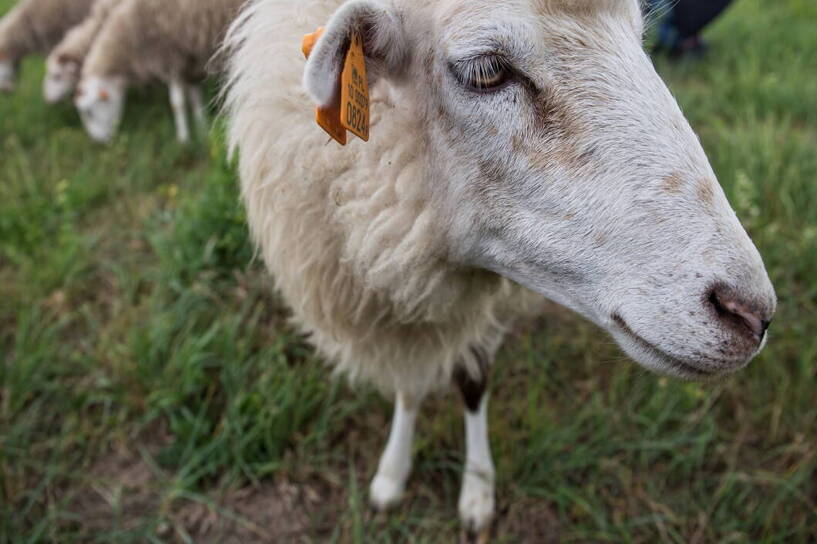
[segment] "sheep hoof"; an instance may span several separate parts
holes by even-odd
[[[479,476],[466,473],[459,501],[459,511],[461,522],[465,531],[477,537],[468,542],[486,543],[490,533],[491,523],[493,519],[495,506],[493,482]]]
[[[403,482],[399,482],[390,477],[378,474],[372,481],[370,487],[370,501],[373,507],[381,512],[387,510],[398,504],[402,498],[405,486]]]

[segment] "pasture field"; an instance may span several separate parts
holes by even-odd
[[[453,393],[429,400],[419,424],[415,467],[404,505],[389,515],[374,515],[367,507],[366,488],[387,435],[391,406],[369,390],[356,391],[329,377],[322,363],[291,327],[248,241],[234,174],[225,152],[221,125],[186,149],[177,145],[163,90],[133,92],[121,135],[109,148],[91,143],[71,106],[46,107],[40,96],[42,59],[26,60],[20,90],[0,99],[0,543],[287,542],[455,542],[458,534],[456,506],[464,446],[459,398]],[[496,365],[490,414],[498,483],[498,518],[494,542],[784,543],[817,541],[817,60],[817,3],[812,0],[740,0],[707,34],[715,48],[704,62],[657,63],[700,135],[729,198],[763,254],[781,302],[767,349],[747,370],[721,384],[703,385],[657,377],[637,368],[595,327],[557,307],[508,339]],[[0,13],[10,8],[11,0],[0,0]]]

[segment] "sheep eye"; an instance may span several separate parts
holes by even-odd
[[[489,91],[498,88],[508,81],[512,75],[512,71],[508,64],[502,57],[495,55],[487,55],[479,57],[457,62],[452,68],[460,83],[473,90],[482,91]]]

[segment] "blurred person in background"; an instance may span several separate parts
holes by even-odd
[[[659,25],[654,53],[666,53],[673,58],[678,58],[688,56],[701,56],[708,50],[708,44],[701,38],[700,33],[731,4],[733,0],[647,0],[651,12],[659,15]]]

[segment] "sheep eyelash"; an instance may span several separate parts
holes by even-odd
[[[513,73],[511,68],[507,61],[499,55],[490,54],[469,58],[451,63],[451,69],[459,82],[471,90],[482,92],[490,92],[502,87],[511,77]]]

